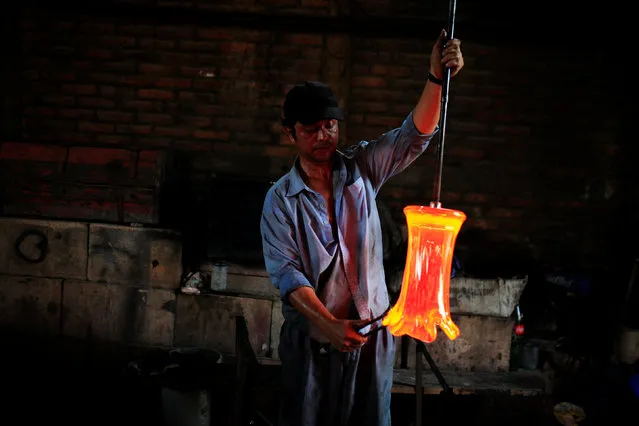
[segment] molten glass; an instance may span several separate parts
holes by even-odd
[[[405,334],[429,344],[436,339],[438,325],[452,341],[461,333],[452,320],[449,311],[449,295],[451,268],[455,241],[466,216],[462,211],[424,206],[406,206],[404,210],[408,227],[408,251],[400,295],[397,302],[383,319],[382,324],[388,327],[393,335],[398,336]]]

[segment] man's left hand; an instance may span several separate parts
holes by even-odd
[[[437,78],[441,79],[443,75],[443,67],[449,68],[451,77],[455,76],[464,66],[464,61],[460,46],[461,46],[461,40],[454,38],[447,41],[447,34],[446,30],[442,30],[437,41],[433,47],[430,60],[430,72]]]

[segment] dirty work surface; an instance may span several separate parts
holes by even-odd
[[[520,371],[504,373],[468,372],[442,371],[444,379],[456,394],[474,394],[501,393],[522,396],[531,396],[540,395],[545,392],[545,383],[543,377],[539,372],[529,371]],[[415,393],[415,369],[396,369],[394,373],[394,380],[393,393]],[[424,394],[441,394],[442,388],[433,372],[426,368],[423,377]]]

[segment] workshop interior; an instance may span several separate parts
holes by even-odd
[[[299,81],[324,82],[331,87],[342,111],[336,152],[348,159],[350,147],[400,128],[428,85],[441,87],[437,131],[423,154],[381,186],[372,207],[379,217],[379,247],[389,307],[374,314],[360,331],[368,340],[388,329],[395,344],[390,401],[391,425],[592,425],[637,424],[639,414],[639,146],[630,133],[633,82],[630,13],[608,4],[589,8],[578,2],[510,2],[503,0],[157,0],[26,0],[3,7],[0,70],[0,355],[4,369],[1,425],[35,425],[60,422],[66,425],[275,426],[288,403],[283,398],[281,342],[289,301],[277,288],[274,269],[265,264],[264,208],[283,176],[298,166],[298,134],[287,133],[281,117],[286,94]],[[465,64],[457,75],[428,76],[432,47],[443,28],[448,40],[459,38]],[[278,224],[301,219],[300,206],[295,217],[276,209]],[[350,222],[340,232],[345,236],[359,224]],[[283,203],[291,203],[295,195],[290,187]],[[289,236],[304,250],[300,233]],[[358,263],[364,254],[346,252]],[[272,250],[287,251],[276,241]]]

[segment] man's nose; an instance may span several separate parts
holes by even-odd
[[[328,134],[327,130],[323,127],[320,127],[317,132],[317,139],[321,141],[326,139]]]

